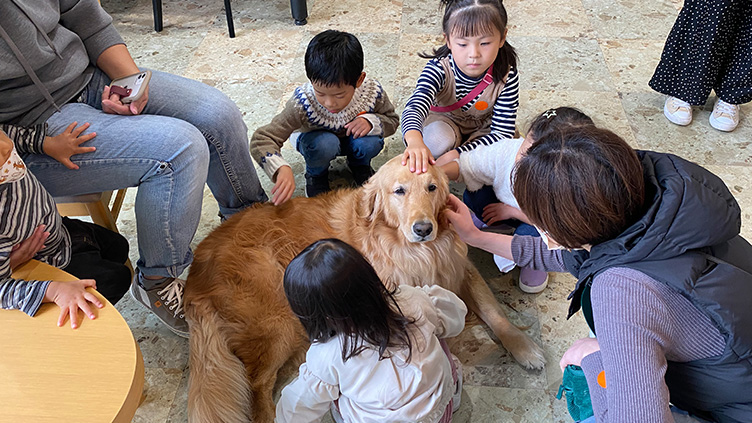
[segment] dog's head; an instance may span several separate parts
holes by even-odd
[[[371,221],[380,220],[387,225],[398,229],[408,242],[429,242],[436,238],[439,227],[439,215],[445,206],[449,192],[447,176],[438,168],[430,165],[428,172],[418,175],[411,172],[408,167],[401,165],[401,155],[385,163],[369,180],[363,187],[364,193],[361,209],[361,216]]]

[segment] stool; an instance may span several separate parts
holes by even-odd
[[[73,217],[82,216],[90,216],[93,222],[110,230],[119,233],[116,224],[117,219],[124,200],[127,188],[117,190],[114,200],[110,207],[110,202],[112,198],[113,191],[109,191],[72,196],[54,197],[58,211],[63,216]],[[125,264],[127,265],[133,275],[133,266],[128,258]]]
[[[308,16],[307,9],[306,0],[290,0],[291,12],[296,25],[306,25]],[[152,0],[154,21],[154,27],[156,32],[161,32],[163,28],[162,9],[162,0]],[[235,37],[234,25],[231,7],[231,0],[224,0],[225,9],[229,35],[230,39]]]

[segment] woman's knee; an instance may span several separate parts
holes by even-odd
[[[458,142],[455,131],[448,123],[440,121],[435,121],[425,126],[423,132],[423,139],[425,144],[429,149],[435,158],[440,156],[453,148]]]

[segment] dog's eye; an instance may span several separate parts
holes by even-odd
[[[428,191],[431,192],[435,191],[437,188],[438,187],[434,184],[430,184],[428,187]]]
[[[394,194],[399,195],[404,195],[405,193],[405,189],[403,187],[399,187],[394,190]]]

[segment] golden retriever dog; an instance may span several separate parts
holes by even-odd
[[[386,163],[362,188],[339,190],[313,198],[294,198],[280,206],[260,205],[238,213],[214,231],[198,246],[186,285],[184,302],[190,329],[190,382],[188,402],[189,421],[195,423],[225,423],[246,422],[265,423],[274,421],[275,407],[272,396],[279,371],[286,365],[299,365],[309,344],[300,321],[291,313],[282,285],[284,269],[297,253],[316,240],[335,237],[350,244],[367,257],[386,286],[438,284],[457,293],[490,328],[519,363],[528,368],[541,368],[545,362],[540,347],[508,321],[488,286],[467,258],[467,248],[442,216],[449,193],[447,177],[436,167],[421,175],[413,174],[396,158]]]

